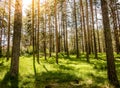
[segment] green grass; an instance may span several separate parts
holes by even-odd
[[[90,63],[86,62],[86,60],[85,55],[81,55],[81,58],[76,58],[76,56],[74,55],[70,55],[70,57],[65,56],[67,55],[61,55],[60,53],[59,58],[59,64],[56,64],[55,62],[55,58],[54,56],[49,58],[47,56],[47,61],[44,60],[44,56],[40,58],[40,63],[39,65],[36,61],[36,67],[37,73],[35,77],[34,75],[34,71],[33,67],[32,56],[21,56],[20,58],[20,62],[19,75],[18,84],[19,88],[45,88],[45,86],[51,86],[51,88],[112,88],[108,82],[107,78],[107,74],[106,69],[107,69],[105,57],[105,54],[99,54],[99,60],[94,59],[94,55],[91,55],[90,58]],[[4,59],[6,58],[0,58],[4,60],[4,64],[0,64],[0,88],[2,84],[2,88],[12,88],[11,85],[12,85],[10,81],[12,81],[11,80],[7,78],[7,73],[9,70],[10,65],[10,61],[8,62],[7,63]],[[116,57],[116,63],[118,75],[119,80],[120,78],[120,64],[119,55],[115,55]],[[1,59],[0,62],[2,62]]]

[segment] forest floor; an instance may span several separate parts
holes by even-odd
[[[47,60],[44,60],[44,56],[40,58],[40,63],[39,65],[36,61],[36,72],[37,72],[36,76],[34,75],[33,62],[32,56],[27,55],[25,56],[21,56],[20,59],[19,78],[17,84],[19,87],[20,88],[112,88],[112,87],[108,82],[107,78],[106,63],[105,54],[99,54],[99,59],[94,59],[94,55],[90,55],[90,61],[89,63],[87,62],[84,54],[79,58],[75,58],[77,57],[74,55],[70,55],[70,57],[67,57],[67,56],[63,54],[59,54],[59,64],[56,64],[55,62],[55,58],[54,56],[49,58],[47,56]],[[1,58],[0,62],[0,88],[11,88],[12,83],[13,85],[17,82],[11,82],[11,80],[7,75],[8,72],[10,67],[10,61],[6,62],[4,59],[6,58]],[[120,79],[120,60],[119,55],[115,55],[116,59],[116,67],[118,75],[119,81]],[[4,63],[1,63],[1,62],[3,59]]]

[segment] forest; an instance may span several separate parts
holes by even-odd
[[[0,88],[120,88],[120,0],[0,0]]]

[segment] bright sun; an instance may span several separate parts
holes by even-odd
[[[32,1],[33,0],[23,0],[23,6],[28,6]],[[44,2],[46,0],[40,0],[40,2]]]
[[[32,0],[23,0],[23,5],[27,6],[28,5],[30,4]]]
[[[23,0],[23,15],[25,15],[24,11],[32,1],[33,0]],[[46,0],[40,0],[41,3],[45,1]]]

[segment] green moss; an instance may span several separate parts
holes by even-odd
[[[54,87],[52,88],[102,88],[109,85],[107,78],[107,69],[105,57],[105,54],[98,54],[100,58],[99,60],[94,59],[94,55],[90,55],[90,63],[87,63],[86,61],[85,54],[82,54],[81,57],[76,59],[76,56],[74,55],[70,55],[70,57],[68,57],[65,55],[63,55],[59,54],[59,62],[58,66],[55,62],[55,56],[49,58],[48,57],[46,62],[42,56],[40,59],[40,64],[37,63],[37,60],[36,62],[36,66],[37,74],[38,75],[34,76],[33,62],[32,56],[21,56],[20,58],[19,77],[19,81],[18,79],[19,85],[18,83],[19,88],[45,88],[43,87],[50,85]],[[5,78],[6,76],[6,74],[9,70],[10,65],[10,61],[6,62],[5,59],[6,58],[2,58],[3,63],[0,66],[0,86],[4,84],[3,88],[9,88],[11,85],[10,81],[9,78]],[[119,58],[116,58],[116,65],[117,67],[118,77],[120,80],[120,65]],[[117,57],[120,55],[114,55]],[[9,83],[5,81],[8,81],[9,79]],[[6,86],[6,82],[7,84]]]

